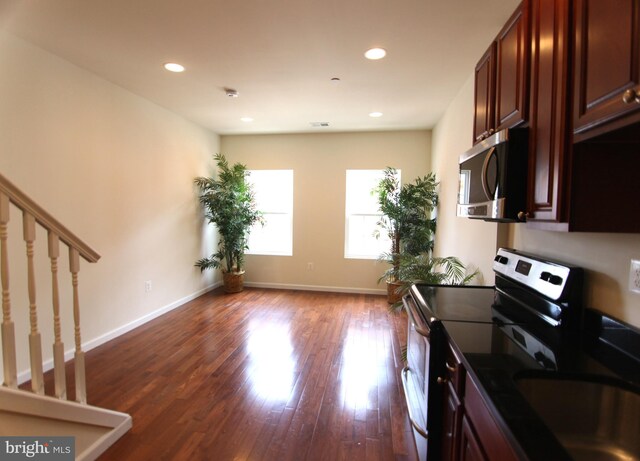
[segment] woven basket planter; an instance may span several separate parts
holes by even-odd
[[[223,272],[223,284],[225,293],[237,293],[243,291],[244,271],[239,272]]]
[[[387,300],[389,304],[394,304],[402,299],[401,287],[404,285],[400,282],[387,282]]]

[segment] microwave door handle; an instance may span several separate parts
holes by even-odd
[[[489,163],[491,158],[495,153],[496,149],[494,145],[489,151],[485,157],[482,168],[481,179],[482,187],[485,194],[488,200],[490,201],[494,199],[493,194],[489,192],[488,175],[488,171]]]

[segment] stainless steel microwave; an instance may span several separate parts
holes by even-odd
[[[459,157],[459,186],[457,216],[503,222],[519,221],[518,214],[524,215],[526,204],[528,152],[528,128],[515,128],[500,131],[480,142]]]

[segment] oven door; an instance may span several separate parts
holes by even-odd
[[[422,320],[410,295],[405,295],[403,303],[408,315],[407,361],[407,365],[402,372],[402,382],[410,421],[413,427],[414,437],[419,459],[422,461],[426,460],[428,431],[427,430],[427,410],[429,379],[429,368],[430,346],[429,340],[430,332],[428,325]]]

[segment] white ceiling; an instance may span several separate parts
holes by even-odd
[[[515,0],[167,0],[0,0],[0,27],[24,39],[219,134],[378,130],[429,128],[435,124],[473,70],[474,65],[519,2]],[[388,50],[385,60],[367,61],[362,53],[374,45]],[[162,68],[164,62],[179,62],[187,68],[183,74],[171,74]],[[236,89],[240,95],[236,100],[225,96],[224,87]],[[312,128],[310,122],[330,122],[329,128]],[[376,120],[367,115],[374,110],[385,114]],[[239,120],[245,115],[255,118],[250,124]],[[333,76],[342,79],[338,85],[331,82]]]

